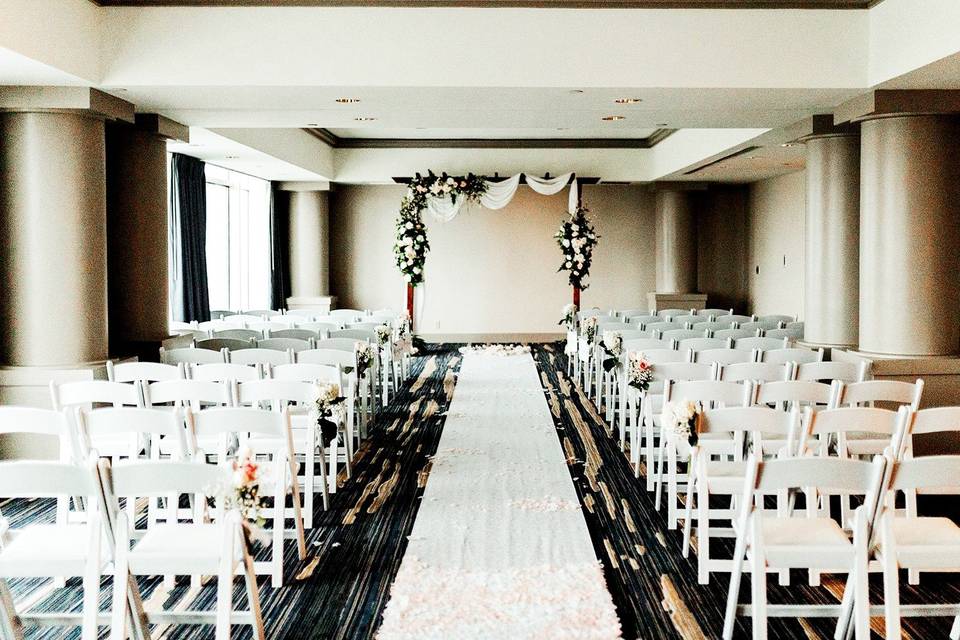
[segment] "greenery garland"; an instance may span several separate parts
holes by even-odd
[[[563,254],[563,260],[558,271],[569,271],[569,285],[582,290],[587,289],[589,285],[583,282],[589,275],[592,259],[592,253],[600,237],[596,232],[588,217],[589,209],[579,204],[577,210],[571,214],[569,220],[565,221],[554,236],[557,240]]]
[[[468,201],[477,202],[486,192],[486,183],[482,177],[471,174],[460,178],[448,176],[445,172],[438,176],[430,170],[425,177],[418,173],[410,183],[406,194],[402,200],[396,223],[396,241],[394,247],[397,265],[407,282],[414,286],[423,282],[426,256],[430,249],[425,226],[422,220],[422,213],[428,206],[428,199],[435,197],[449,197],[454,205],[458,198],[464,198]]]

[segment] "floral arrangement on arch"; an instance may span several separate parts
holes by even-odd
[[[589,210],[580,204],[576,211],[570,215],[569,220],[565,221],[554,236],[557,240],[563,254],[563,261],[557,271],[569,271],[568,277],[570,285],[581,290],[587,289],[589,285],[584,282],[589,275],[592,259],[592,252],[600,239],[588,217]]]
[[[471,173],[463,177],[453,177],[443,173],[438,176],[429,170],[426,176],[417,173],[411,182],[405,195],[402,199],[396,225],[396,235],[394,249],[397,265],[407,282],[414,286],[423,282],[423,272],[427,253],[430,249],[425,226],[422,220],[422,212],[428,207],[428,199],[432,197],[444,198],[449,197],[454,204],[460,197],[476,203],[486,191],[486,185],[484,179]]]

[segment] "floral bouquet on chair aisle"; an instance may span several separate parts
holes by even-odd
[[[605,372],[609,372],[618,367],[623,350],[623,342],[621,334],[615,331],[608,331],[603,334],[601,341],[601,346],[606,356],[602,361],[602,365]]]
[[[653,379],[653,367],[645,358],[643,354],[639,352],[633,352],[628,355],[627,372],[627,384],[641,392],[647,391]]]
[[[587,342],[591,346],[595,344],[598,330],[598,318],[595,316],[591,316],[584,319],[581,324],[582,334],[586,338]]]
[[[269,542],[269,536],[263,528],[265,520],[263,513],[264,505],[264,498],[260,493],[261,485],[265,478],[265,474],[254,453],[245,446],[238,453],[236,458],[231,462],[232,474],[229,481],[220,486],[213,487],[206,492],[208,496],[223,500],[224,508],[228,511],[236,511],[240,516],[242,525],[246,532],[247,545],[254,540]]]
[[[686,400],[665,403],[662,413],[662,428],[669,442],[673,444],[679,453],[686,455],[698,442],[698,430],[697,425],[700,414],[700,408],[699,403]]]
[[[409,317],[404,317],[398,321],[397,330],[397,337],[393,344],[393,354],[395,359],[399,359],[405,356],[410,356],[415,355],[417,351],[414,346]]]
[[[562,308],[563,317],[558,324],[564,326],[567,331],[574,331],[576,327],[576,316],[578,309],[576,305],[569,303]]]
[[[344,404],[346,398],[341,395],[339,385],[331,383],[317,384],[315,408],[317,414],[316,421],[318,439],[325,448],[337,437],[339,423],[343,422],[346,408]]]
[[[362,379],[373,363],[375,354],[373,345],[361,342],[356,344],[355,351],[357,366],[357,373],[358,379]]]
[[[392,337],[393,331],[388,325],[382,325],[375,328],[375,332],[378,346],[383,350],[388,345]]]

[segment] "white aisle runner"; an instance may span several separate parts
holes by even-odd
[[[530,354],[503,356],[470,353],[465,356],[419,511],[378,634],[379,640],[418,639],[502,639],[549,638],[604,639],[619,638],[619,623],[596,556],[533,360]]]

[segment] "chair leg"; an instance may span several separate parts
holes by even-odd
[[[683,530],[683,541],[682,556],[688,559],[691,539],[692,524],[693,498],[695,483],[692,479],[688,484],[687,489],[687,494],[685,508],[685,516]],[[698,538],[700,534],[700,530],[698,525]],[[698,500],[698,514],[700,509]]]
[[[332,439],[329,448],[329,465],[327,470],[328,476],[326,479],[329,494],[336,494],[337,486],[337,468],[339,453],[339,437]]]
[[[308,447],[305,455],[303,480],[304,486],[304,529],[313,529],[313,520],[315,484],[315,451],[314,447]],[[320,482],[324,481],[321,477]]]
[[[218,575],[216,609],[215,640],[229,640],[231,632],[232,594],[232,570],[223,571],[222,567]],[[224,549],[224,554],[228,551]]]
[[[950,640],[960,640],[960,616],[956,616],[949,635]]]
[[[16,612],[13,599],[6,582],[1,576],[0,579],[0,631],[3,638],[10,638],[14,640],[23,640],[23,629]]]
[[[319,471],[318,476],[320,480],[319,485],[322,495],[322,502],[324,511],[329,510],[329,489],[326,481],[327,473],[327,463],[326,459],[327,453],[321,441],[319,444],[319,455],[317,458],[317,462],[319,466]]]
[[[243,552],[244,574],[248,604],[252,619],[253,635],[256,640],[266,640],[259,595],[259,591],[255,572],[253,559],[249,552],[245,542],[242,546]]]
[[[885,620],[886,637],[892,639],[901,637],[901,631],[899,597],[899,579],[896,562],[891,558],[884,558],[883,573]],[[957,628],[956,620],[953,628]],[[954,638],[952,631],[950,638]]]
[[[678,462],[676,449],[670,447],[669,455],[668,480],[668,489],[667,493],[668,507],[668,526],[670,530],[676,530],[678,522]]]
[[[111,627],[110,640],[126,640],[127,636],[127,592],[129,585],[128,575],[127,550],[120,544],[115,556],[111,616]]]
[[[709,584],[710,576],[709,566],[710,558],[710,535],[709,492],[705,486],[699,489],[698,498],[698,524],[697,528],[698,536],[698,548],[697,552],[698,562],[698,584]]]
[[[285,519],[284,515],[285,509],[285,500],[280,499],[275,508],[273,522],[271,558],[270,560],[271,568],[271,586],[274,588],[280,588],[283,583],[283,553],[284,539]]]
[[[746,531],[742,531],[737,536],[733,558],[733,565],[731,573],[724,619],[724,624],[722,636],[723,640],[732,640],[743,570],[743,565],[746,549]]]
[[[756,530],[754,530],[754,540],[751,573],[752,626],[752,640],[767,640],[767,600],[766,563],[756,537]]]

